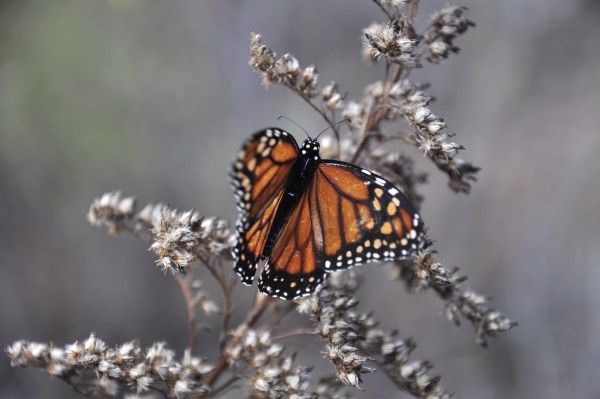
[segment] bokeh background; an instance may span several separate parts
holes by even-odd
[[[3,348],[19,338],[63,344],[86,338],[92,330],[111,345],[136,338],[145,346],[164,339],[181,354],[187,343],[187,324],[183,301],[175,281],[155,268],[146,244],[130,236],[108,237],[104,230],[88,226],[85,216],[93,197],[118,188],[141,203],[165,201],[174,206],[234,220],[236,215],[227,177],[229,162],[249,133],[275,123],[276,115],[285,114],[315,133],[325,124],[309,107],[283,87],[263,88],[247,63],[250,32],[258,32],[280,54],[292,52],[303,66],[316,63],[322,84],[334,79],[352,98],[359,98],[365,85],[382,77],[382,68],[360,62],[361,30],[383,14],[368,0],[280,2],[272,1],[118,0],[45,2],[4,0],[0,4],[0,342]],[[600,4],[594,0],[508,0],[488,2],[461,0],[478,26],[456,42],[463,51],[439,66],[428,65],[411,76],[421,82],[432,82],[433,112],[444,117],[466,149],[461,155],[483,168],[470,195],[456,195],[447,188],[445,178],[414,149],[406,148],[430,174],[422,211],[442,260],[447,266],[458,265],[469,278],[465,286],[492,297],[492,305],[520,323],[518,327],[492,341],[488,351],[475,345],[470,324],[454,327],[442,317],[442,304],[431,292],[412,296],[381,267],[359,269],[369,282],[361,292],[361,310],[372,309],[385,327],[417,340],[416,358],[432,360],[444,386],[464,398],[600,398],[600,268],[600,23]],[[8,398],[76,398],[68,386],[33,369],[10,369],[8,357],[0,358],[0,396]],[[358,397],[402,397],[380,373],[369,375]],[[316,365],[316,372],[332,371],[321,355],[321,343],[306,337],[299,362]],[[417,26],[424,26],[431,12],[446,5],[446,0],[421,1]],[[207,335],[201,349],[214,353],[214,339]],[[249,288],[237,289],[240,302],[253,297]],[[207,325],[218,323],[218,316],[205,320]],[[229,396],[242,397],[240,389]]]

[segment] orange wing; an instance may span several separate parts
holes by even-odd
[[[313,223],[311,219],[316,206],[315,192],[309,188],[303,195],[288,220],[275,245],[267,263],[261,273],[258,285],[259,290],[267,295],[279,297],[285,299],[292,299],[313,293],[322,283],[325,277],[325,271],[317,266],[317,249]]]
[[[327,160],[320,163],[311,184],[292,213],[277,242],[259,279],[259,290],[268,295],[291,299],[312,294],[323,281],[327,272],[343,269],[373,261],[397,260],[412,257],[425,243],[423,224],[419,215],[405,196],[391,183],[376,174],[347,163]]]
[[[323,239],[318,246],[317,265],[327,271],[331,271],[350,267],[373,261],[399,260],[413,257],[426,243],[422,220],[413,205],[393,184],[377,174],[348,163],[333,161],[325,161],[318,167],[313,185],[316,189],[319,200],[319,210],[318,219],[321,225]]]
[[[244,145],[233,165],[230,176],[235,195],[239,216],[236,226],[237,234],[237,240],[233,250],[233,256],[235,260],[234,269],[245,284],[251,285],[257,269],[257,264],[262,258],[263,249],[282,197],[286,180],[291,169],[298,156],[298,147],[293,137],[286,132],[273,128],[269,128],[256,133]]]

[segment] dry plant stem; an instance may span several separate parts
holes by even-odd
[[[380,366],[379,370],[383,371],[388,378],[399,390],[407,392],[411,395],[415,397],[420,397],[422,393],[419,389],[413,389],[412,386],[413,382],[408,379],[401,378],[399,379],[397,375],[395,375],[391,372],[380,362],[375,363]]]
[[[305,94],[300,91],[294,86],[286,83],[285,85],[289,88],[306,102],[317,112],[322,116],[329,125],[333,125],[334,123],[332,119],[328,117],[326,113],[321,109],[314,104]],[[339,158],[341,153],[340,141],[340,137],[339,132],[337,126],[332,126],[336,140],[337,146],[337,158]]]
[[[385,13],[389,19],[392,19],[392,16],[378,0],[372,0],[381,10],[381,11]]]
[[[406,15],[411,21],[414,19],[416,12],[417,14],[417,9],[419,6],[419,0],[410,0],[408,3],[408,8],[406,11]]]
[[[299,328],[291,330],[282,333],[281,334],[272,336],[272,340],[275,341],[282,340],[291,337],[299,336],[304,335],[313,335],[314,333],[314,329],[302,328]]]
[[[359,147],[353,156],[351,163],[356,163],[356,159],[358,158],[370,139],[374,139],[381,143],[397,140],[402,140],[406,144],[411,142],[406,138],[410,136],[410,133],[406,132],[400,132],[396,135],[392,136],[387,136],[376,131],[374,131],[364,137],[359,144]]]
[[[369,112],[366,116],[363,122],[363,128],[360,134],[361,139],[357,146],[355,151],[351,159],[350,158],[350,163],[356,163],[360,155],[365,149],[369,138],[373,137],[373,133],[372,129],[376,126],[378,122],[373,122],[372,116],[374,115]],[[383,115],[381,107],[375,114],[375,118],[380,119],[381,116],[377,117],[377,113]]]
[[[179,274],[175,277],[179,285],[185,300],[186,304],[188,318],[188,322],[190,333],[190,353],[195,354],[197,335],[196,316],[196,312],[192,295],[185,275]]]
[[[226,288],[223,288],[224,298],[223,311],[222,326],[219,339],[219,343],[220,351],[222,352],[225,346],[226,340],[226,336],[229,324],[229,320],[232,313],[231,298],[231,293],[236,281],[232,280],[229,285],[226,286]]]
[[[396,68],[392,77],[390,80],[391,83],[395,83],[399,81],[400,78],[403,71],[403,67],[399,65]]]
[[[412,22],[417,11],[419,0],[409,0],[407,3],[407,18]]]
[[[386,111],[384,107],[378,107],[375,111],[371,108],[366,117],[366,121],[363,122],[362,126],[362,130],[359,136],[361,139],[357,146],[355,151],[350,161],[350,162],[355,164],[361,153],[365,150],[368,139],[371,137],[371,132],[375,131],[376,127],[384,116]],[[399,81],[404,71],[403,65],[397,65],[392,76],[389,80],[387,79],[389,72],[390,64],[386,61],[385,76],[384,80],[386,88],[388,88]],[[416,13],[418,6],[418,0],[412,0],[407,2],[407,12],[406,16],[408,20],[412,22]],[[393,18],[385,8],[381,4],[378,0],[373,0],[382,10],[387,15],[389,19]]]
[[[66,378],[61,378],[61,380],[62,380],[76,392],[80,394],[85,397],[89,397],[90,396],[90,392],[86,389],[85,390],[86,385],[83,385],[84,388],[82,389],[77,386],[78,385],[72,384],[71,384],[69,380]]]
[[[372,106],[369,111],[366,115],[364,120],[362,124],[362,130],[359,136],[362,137],[361,138],[351,159],[350,158],[350,163],[355,163],[361,154],[366,148],[366,145],[368,141],[372,136],[378,132],[375,129],[378,124],[385,113],[385,109],[379,106],[374,113]],[[398,70],[402,69],[399,65]]]
[[[267,328],[272,329],[279,325],[282,319],[288,315],[297,308],[294,303],[295,302],[281,301],[277,302],[270,313],[270,317],[263,323]]]
[[[267,297],[261,295],[259,300],[256,301],[250,310],[243,324],[244,324],[248,327],[252,327],[256,323],[267,308],[278,299],[275,298]],[[226,351],[222,351],[221,354],[217,360],[214,368],[208,376],[206,377],[205,384],[210,387],[215,383],[221,374],[226,369],[228,362],[228,360],[225,354]],[[237,344],[238,338],[234,337],[227,343],[227,346],[233,346]]]
[[[358,144],[354,153],[349,163],[356,163],[357,160],[362,152],[366,149],[366,145],[369,138],[372,137],[372,133],[376,132],[376,128],[385,114],[385,108],[379,107],[374,112],[372,107],[367,114],[365,120],[362,125],[362,130],[360,134],[361,140]],[[390,87],[399,80],[403,71],[403,67],[398,64],[388,84],[387,77],[390,65],[389,63],[386,63],[386,82],[385,87]]]
[[[219,339],[219,346],[221,353],[225,344],[229,321],[232,312],[231,299],[231,293],[236,282],[234,279],[229,283],[226,282],[224,277],[212,266],[208,260],[204,258],[199,254],[197,254],[198,258],[206,267],[218,283],[223,293],[223,311],[222,326]]]
[[[236,382],[241,379],[241,378],[237,376],[233,376],[225,382],[220,386],[211,391],[210,393],[205,396],[208,397],[214,397],[226,389],[232,384]]]

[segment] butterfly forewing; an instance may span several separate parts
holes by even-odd
[[[237,235],[237,240],[233,250],[233,254],[235,261],[234,269],[245,284],[251,284],[257,269],[257,264],[261,260],[264,247],[278,207],[283,195],[284,186],[291,169],[298,156],[298,147],[293,137],[286,132],[273,128],[258,131],[246,142],[233,165],[230,175],[235,194],[239,217],[236,225]]]

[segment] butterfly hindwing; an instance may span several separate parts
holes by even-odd
[[[258,132],[251,137],[244,145],[233,165],[230,175],[238,209],[239,217],[236,226],[237,240],[233,250],[233,256],[235,260],[234,269],[245,284],[251,284],[262,256],[263,249],[278,207],[283,195],[284,187],[291,168],[298,157],[298,147],[293,137],[286,132],[274,128],[270,128]]]
[[[414,256],[425,244],[425,236],[422,220],[409,200],[391,183],[379,175],[349,163],[328,160],[322,162],[317,169],[311,188],[313,192],[315,213],[311,218],[320,222],[313,225],[313,231],[317,244],[317,266],[327,271],[343,269],[374,261],[400,260]]]
[[[317,266],[317,252],[311,217],[314,204],[311,200],[311,192],[310,188],[303,195],[290,216],[288,221],[278,239],[260,276],[258,287],[260,291],[268,295],[287,299],[291,299],[312,294],[323,282],[325,277],[325,271]]]

